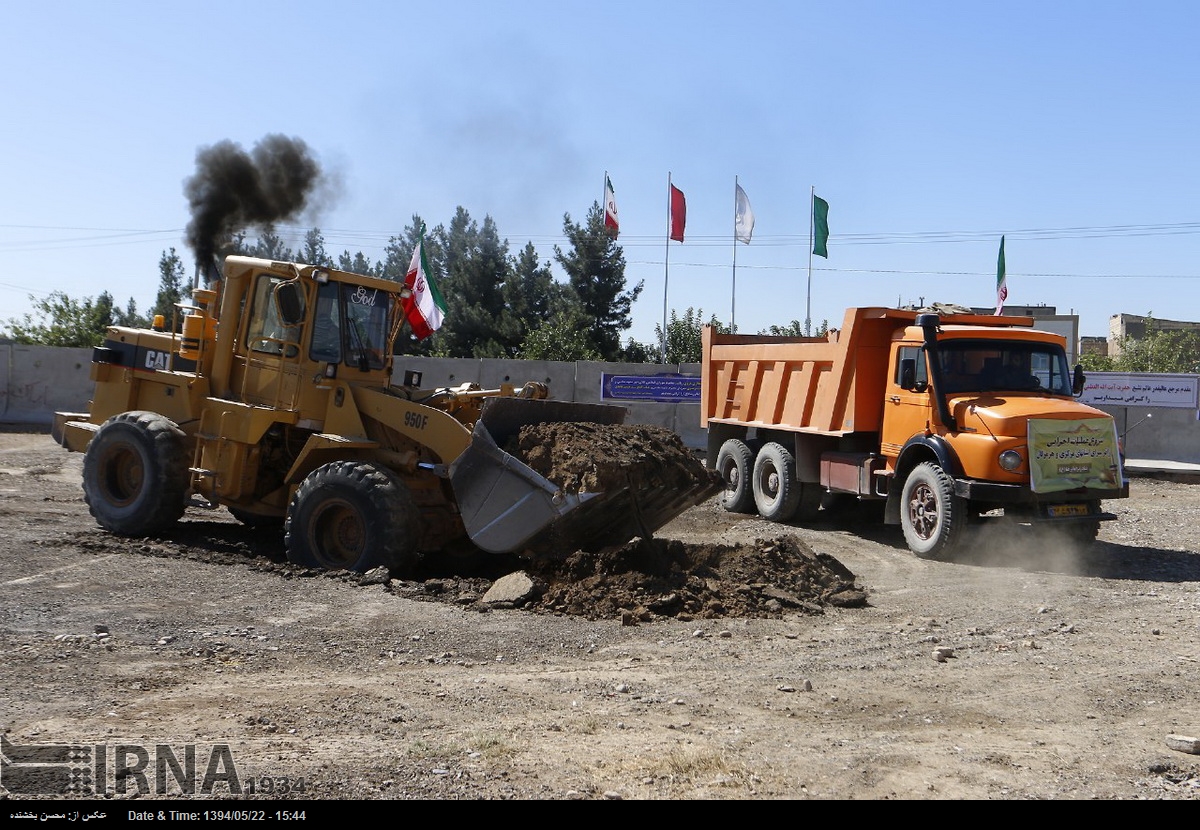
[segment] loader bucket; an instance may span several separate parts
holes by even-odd
[[[637,535],[645,538],[690,507],[720,492],[720,480],[700,479],[667,464],[651,478],[632,471],[624,483],[601,492],[570,493],[503,449],[525,425],[567,421],[595,425],[598,430],[624,423],[624,407],[496,397],[487,402],[474,429],[470,446],[450,467],[450,479],[468,535],[477,546],[492,553],[513,552],[536,556],[565,555],[580,549],[593,551],[627,542]]]

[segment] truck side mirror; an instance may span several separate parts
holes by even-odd
[[[303,320],[303,304],[299,286],[296,282],[286,282],[278,285],[274,290],[275,303],[281,320],[288,326],[294,326],[300,324]]]
[[[916,361],[911,358],[905,358],[900,361],[900,387],[908,391],[912,391],[916,389]]]
[[[1076,364],[1074,368],[1073,381],[1073,396],[1078,397],[1083,393],[1086,381],[1086,377],[1080,364]]]

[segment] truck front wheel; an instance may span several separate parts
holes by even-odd
[[[728,512],[743,513],[751,513],[755,505],[755,498],[751,483],[754,461],[754,453],[746,443],[738,439],[731,439],[724,442],[719,451],[716,462],[716,470],[721,476],[725,488],[722,495],[722,505]]]
[[[161,532],[177,522],[184,512],[188,484],[185,433],[171,420],[159,414],[146,411],[130,411],[113,416],[102,424],[87,446],[83,462],[83,488],[90,513],[102,527],[114,533],[127,536],[143,536]]]
[[[389,469],[371,462],[339,461],[320,466],[301,482],[290,502],[285,523],[285,543],[289,560],[295,564],[332,570],[340,569],[361,572],[380,566],[403,572],[414,565],[419,527],[419,514],[411,493],[401,479]]]
[[[968,519],[967,502],[953,493],[953,481],[940,466],[926,461],[915,467],[906,480],[902,492],[901,522],[906,542],[913,553],[922,558],[941,558],[957,543],[966,527]]]
[[[760,515],[765,519],[775,522],[786,522],[794,517],[801,501],[802,487],[795,477],[796,465],[791,452],[777,442],[770,442],[763,446],[755,460],[752,479],[754,501]]]

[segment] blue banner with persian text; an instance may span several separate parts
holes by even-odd
[[[657,402],[666,403],[699,402],[701,377],[696,376],[676,374],[636,375],[625,375],[601,373],[601,399]]]

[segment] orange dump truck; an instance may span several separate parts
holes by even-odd
[[[901,525],[909,548],[920,557],[949,557],[970,524],[994,519],[1057,527],[1079,542],[1094,541],[1101,521],[1117,518],[1102,509],[1102,500],[1128,497],[1113,417],[1073,399],[1083,390],[1083,372],[1070,369],[1062,336],[1032,328],[1033,318],[966,314],[939,314],[887,308],[851,308],[840,329],[819,338],[721,334],[706,326],[703,332],[701,426],[707,428],[708,464],[724,478],[723,504],[728,511],[758,513],[769,521],[813,520],[821,507],[852,499],[883,501],[884,523]]]

